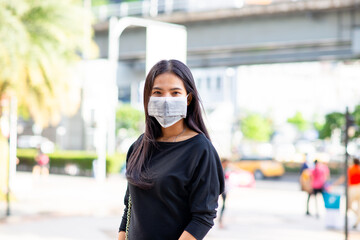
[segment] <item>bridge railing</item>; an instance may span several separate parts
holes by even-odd
[[[321,6],[333,6],[335,7],[351,0],[220,0],[222,1],[216,0],[142,0],[144,1],[124,2],[117,4],[112,4],[94,7],[92,9],[97,21],[103,21],[108,19],[112,16],[121,17],[131,16],[154,17],[161,15],[169,15],[178,12],[201,12],[225,9],[236,9],[266,6],[273,6],[280,5],[286,9],[287,5],[297,4],[300,7],[304,7],[312,5]]]

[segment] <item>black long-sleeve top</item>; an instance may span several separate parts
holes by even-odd
[[[216,216],[216,212],[218,197],[224,190],[224,178],[221,164],[217,153],[210,141],[203,134],[199,134],[189,139],[178,142],[158,142],[159,147],[154,149],[149,162],[149,170],[154,177],[154,186],[148,190],[141,189],[133,185],[129,184],[124,200],[125,208],[119,231],[125,231],[127,219],[128,196],[130,191],[132,204],[129,232],[129,240],[177,240],[185,230],[198,239],[203,239],[207,233],[214,224],[213,221]],[[134,147],[134,143],[128,153],[128,158]]]

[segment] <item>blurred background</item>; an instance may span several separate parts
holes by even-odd
[[[344,186],[333,188],[343,199],[337,215],[330,215],[320,198],[320,218],[305,216],[307,193],[300,191],[299,179],[302,163],[317,160],[329,166],[331,174],[330,183],[343,175],[351,156],[360,156],[360,0],[105,0],[62,1],[48,0],[0,0],[0,239],[115,239],[122,214],[126,180],[123,174],[126,151],[144,130],[144,117],[142,94],[145,76],[150,67],[160,59],[179,59],[187,63],[192,72],[204,106],[206,120],[213,143],[221,158],[230,159],[234,167],[245,171],[230,192],[225,217],[226,227],[221,229],[215,224],[206,239],[360,239],[360,229],[351,229],[345,234]],[[49,158],[40,164],[41,153]],[[354,216],[350,213],[347,220],[352,223]]]

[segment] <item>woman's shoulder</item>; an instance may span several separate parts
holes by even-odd
[[[190,145],[192,148],[196,148],[199,152],[199,150],[214,150],[214,148],[210,140],[204,135],[206,134],[201,133],[197,133],[187,140],[187,141],[185,140],[189,146]]]
[[[202,133],[198,133],[196,134],[197,138],[194,139],[198,142],[206,145],[211,144],[211,141],[205,136],[206,135]]]
[[[144,133],[140,135],[130,146],[128,150],[128,153],[131,153],[133,150],[135,148],[140,144],[143,138],[144,134]]]

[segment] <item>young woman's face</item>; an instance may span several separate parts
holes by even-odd
[[[150,96],[155,97],[185,97],[187,94],[184,83],[183,82],[179,77],[172,73],[168,72],[167,72],[157,76],[154,81]]]

